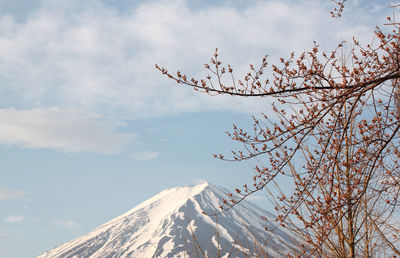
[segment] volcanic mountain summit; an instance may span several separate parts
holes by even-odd
[[[208,183],[203,183],[198,185],[172,188],[165,190],[140,204],[132,209],[97,228],[91,232],[61,245],[39,256],[39,258],[58,257],[82,258],[87,257],[195,257],[280,257],[289,253],[293,253],[294,236],[282,230],[266,231],[264,227],[275,228],[273,223],[275,219],[272,214],[247,201],[243,201],[232,209],[215,216],[202,215],[202,211],[213,214],[219,211],[221,200],[226,197],[227,190]],[[267,221],[262,220],[262,216],[267,217]]]

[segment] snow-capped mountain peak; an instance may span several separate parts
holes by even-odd
[[[39,256],[39,258],[50,257],[177,257],[201,257],[216,256],[247,257],[257,254],[277,257],[287,253],[292,253],[293,239],[289,233],[279,230],[273,232],[265,231],[265,225],[272,229],[273,225],[268,225],[261,218],[262,216],[275,220],[271,214],[251,203],[244,201],[234,208],[215,217],[202,214],[202,210],[211,215],[219,211],[219,206],[223,198],[226,198],[226,190],[208,183],[203,183],[198,185],[179,187],[164,190],[125,213],[102,225],[88,234],[61,245]]]

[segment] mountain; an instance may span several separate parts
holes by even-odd
[[[189,257],[255,257],[280,257],[288,253],[293,253],[294,237],[288,233],[279,229],[272,231],[266,231],[265,227],[274,228],[274,216],[250,202],[244,201],[232,209],[220,214],[216,217],[204,215],[202,211],[212,214],[219,211],[221,200],[226,197],[227,190],[208,183],[204,183],[194,186],[179,187],[165,190],[149,199],[122,215],[104,224],[86,235],[79,237],[42,254],[37,258],[60,257],[80,258],[89,257]],[[262,216],[267,217],[267,221],[261,219]]]

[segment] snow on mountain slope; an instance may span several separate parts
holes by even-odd
[[[214,217],[203,215],[202,211],[212,214],[218,211],[222,198],[226,198],[226,190],[207,183],[198,185],[168,189],[154,196],[122,215],[104,224],[86,235],[77,238],[42,254],[37,258],[60,257],[82,258],[87,257],[215,257],[245,257],[259,255],[265,257],[280,257],[288,253],[293,253],[292,247],[295,242],[293,236],[281,230],[265,231],[264,227],[273,228],[274,224],[261,220],[261,216],[267,217],[270,221],[274,221],[273,215],[251,203],[244,201],[232,209],[217,216],[217,224]]]

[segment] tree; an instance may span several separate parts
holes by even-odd
[[[231,65],[224,66],[216,49],[210,63],[204,66],[211,73],[205,79],[196,80],[178,71],[175,75],[156,65],[157,69],[178,83],[189,86],[198,91],[214,95],[224,94],[242,97],[274,97],[278,102],[272,105],[275,115],[264,114],[262,119],[253,117],[253,130],[249,132],[235,126],[229,135],[233,140],[243,144],[243,150],[233,151],[232,158],[216,155],[219,159],[239,161],[258,158],[264,163],[256,166],[252,186],[243,185],[243,189],[236,189],[236,195],[231,194],[229,200],[223,200],[222,209],[229,209],[254,192],[266,189],[274,201],[280,225],[292,229],[305,239],[304,252],[310,255],[343,257],[370,256],[393,253],[400,255],[399,236],[400,228],[396,222],[400,200],[400,170],[398,161],[400,156],[400,26],[389,17],[387,22],[392,31],[386,32],[377,27],[375,33],[379,43],[363,46],[354,38],[351,51],[346,55],[343,42],[331,53],[320,52],[317,44],[310,50],[297,57],[292,53],[288,59],[281,58],[280,64],[272,65],[269,74],[267,57],[263,58],[260,67],[250,66],[250,70],[242,80],[236,80]],[[289,177],[294,185],[291,192],[283,192],[278,182],[281,176]],[[336,1],[338,6],[331,14],[337,18],[341,15],[345,1]]]

